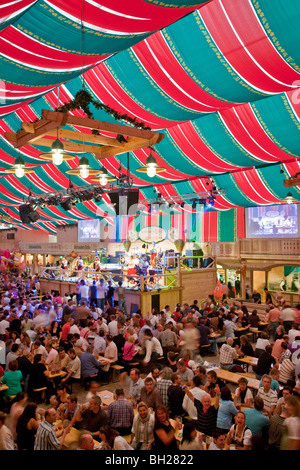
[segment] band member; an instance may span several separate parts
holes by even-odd
[[[83,261],[81,256],[79,256],[79,259],[77,261],[77,270],[83,270]]]
[[[100,272],[100,261],[98,256],[97,255],[95,259],[94,266],[95,272]]]
[[[61,268],[63,269],[67,269],[68,262],[66,258],[64,256],[61,261]]]

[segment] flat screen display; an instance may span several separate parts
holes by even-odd
[[[100,242],[100,219],[89,219],[85,220],[79,220],[78,223],[78,242]]]
[[[299,233],[298,222],[298,204],[292,204],[290,205],[286,204],[284,205],[276,205],[256,207],[246,208],[245,217],[246,215],[246,238],[297,238]]]

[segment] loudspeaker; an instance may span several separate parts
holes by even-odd
[[[125,190],[123,194],[122,195],[120,191],[110,191],[109,194],[111,201],[114,206],[114,208],[116,215],[127,215],[129,210],[131,206],[138,204],[139,196],[139,189],[128,189],[130,190]]]
[[[19,206],[19,213],[22,223],[29,224],[32,222],[36,222],[39,218],[39,214],[35,208],[30,204],[24,204]]]

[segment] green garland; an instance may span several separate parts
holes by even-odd
[[[80,89],[76,94],[74,100],[64,104],[64,105],[55,109],[55,111],[64,112],[81,108],[86,115],[90,118],[93,118],[93,115],[89,107],[91,104],[95,106],[96,109],[102,109],[111,115],[117,120],[125,120],[132,124],[134,127],[141,128],[145,130],[151,130],[151,128],[131,117],[126,114],[121,114],[116,111],[108,106],[98,101],[94,100],[88,91],[84,89]]]

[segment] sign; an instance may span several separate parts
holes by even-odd
[[[162,228],[158,226],[149,226],[141,229],[139,233],[139,239],[146,243],[151,243],[153,242],[158,243],[166,239],[166,231]]]

